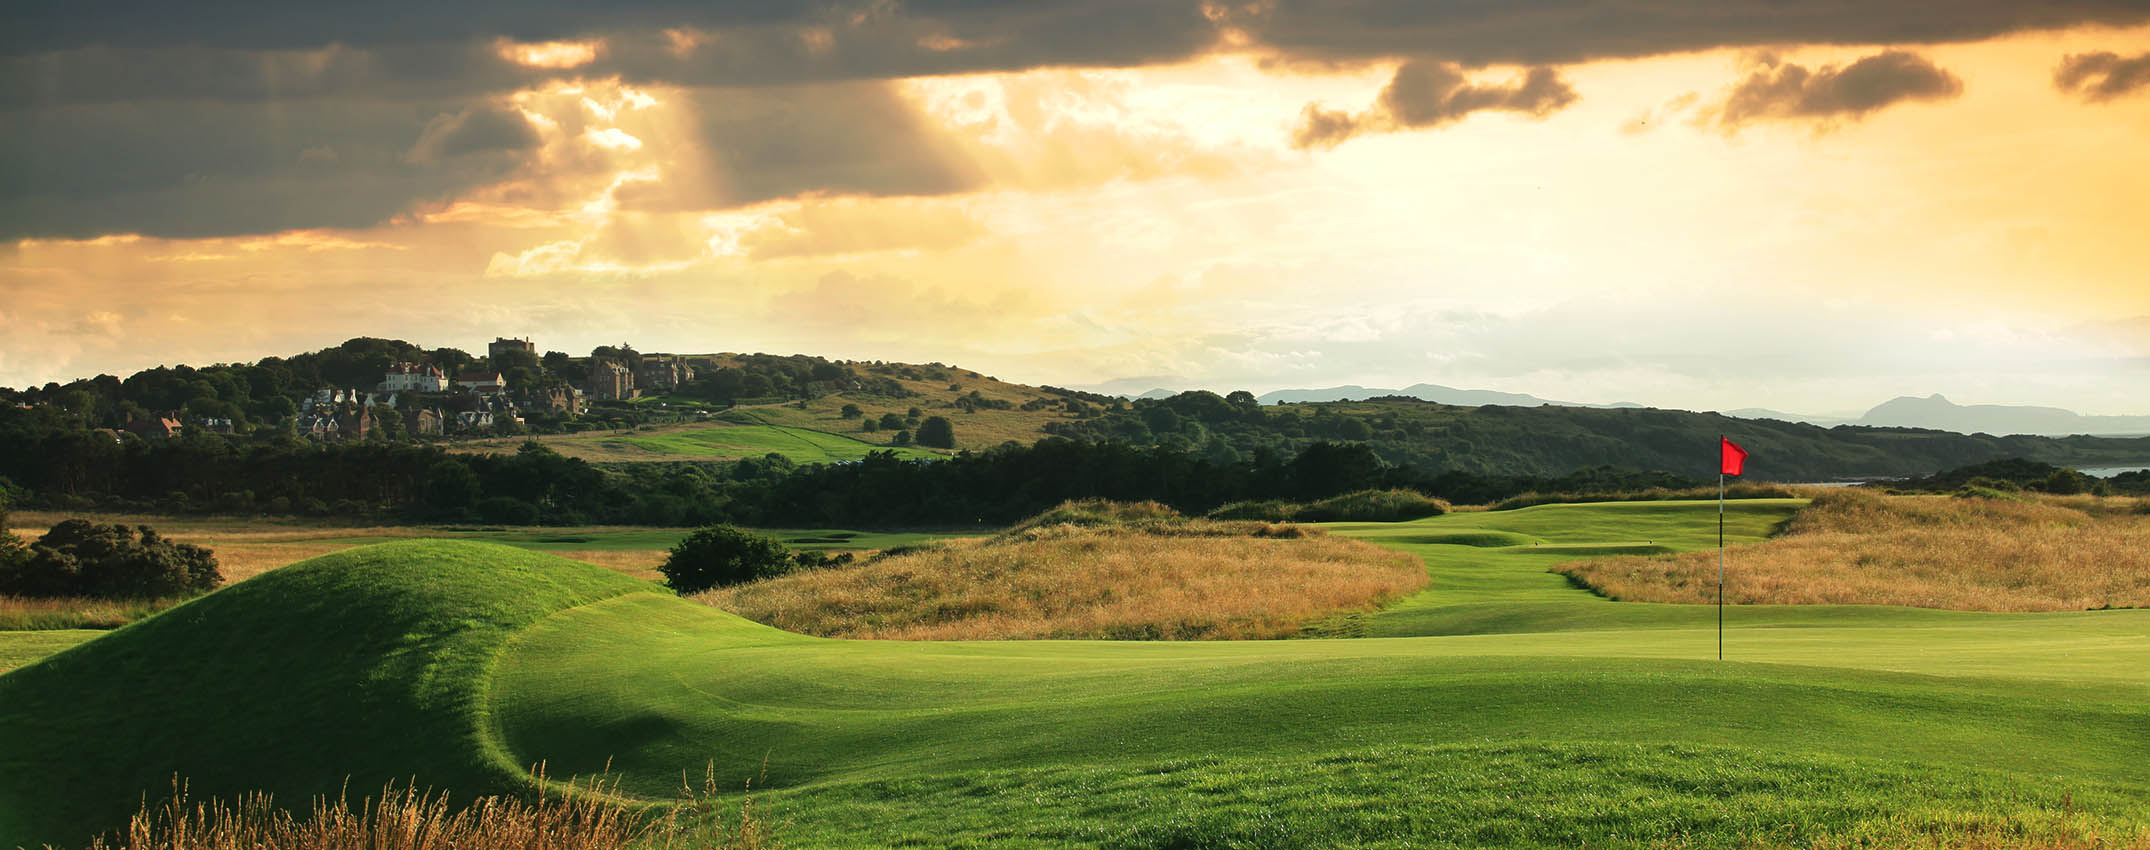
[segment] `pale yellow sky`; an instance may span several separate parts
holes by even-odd
[[[2069,54],[2150,49],[2150,29],[2084,29],[1906,48],[1955,80],[1957,94],[1893,99],[1866,111],[1820,110],[1728,128],[1708,117],[1761,63],[1844,69],[1891,46],[1729,48],[1559,66],[1573,101],[1542,114],[1484,107],[1424,126],[1380,125],[1378,102],[1401,60],[1313,66],[1252,48],[1168,64],[734,88],[688,88],[599,77],[547,82],[489,97],[490,107],[527,122],[535,142],[514,166],[367,226],[210,238],[21,239],[0,250],[0,386],[293,353],[364,334],[476,349],[495,335],[533,336],[542,348],[576,352],[626,340],[645,350],[803,352],[843,358],[954,362],[1021,382],[1240,389],[1427,382],[1583,401],[1724,409],[1755,406],[1814,413],[1858,411],[1897,394],[1943,392],[1961,402],[2050,403],[2095,413],[2150,413],[2150,159],[2150,88],[2096,103],[2055,88],[2054,69]],[[1293,147],[1293,132],[1308,105],[1372,118],[1372,129],[1328,149]],[[480,113],[466,110],[390,158],[448,158]],[[777,125],[812,167],[786,172],[786,152],[728,146]],[[1466,72],[1488,92],[1516,85],[1526,68],[1501,64]],[[564,45],[515,55],[571,65],[587,57]],[[349,155],[336,149],[304,148],[294,163]]]

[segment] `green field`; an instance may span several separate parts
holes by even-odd
[[[892,451],[905,458],[934,458],[939,456],[927,449],[884,445],[826,432],[776,425],[725,425],[675,431],[645,436],[626,436],[606,438],[602,443],[616,443],[660,455],[699,457],[758,457],[772,452],[802,463],[821,463],[858,460],[875,451]]]
[[[1368,639],[1201,643],[837,641],[782,633],[583,564],[476,542],[412,541],[355,549],[272,572],[0,677],[0,839],[73,842],[184,772],[199,796],[266,787],[285,799],[412,776],[465,793],[511,787],[520,767],[543,759],[554,777],[610,769],[628,792],[660,798],[711,762],[734,788],[753,776],[797,847],[1818,846],[2130,846],[2150,824],[2150,611],[1992,614],[1849,606],[1732,609],[1724,662],[1717,661],[1713,608],[1606,602],[1543,570],[1550,563],[1609,551],[1682,550],[1714,544],[1715,503],[1576,504],[1332,528],[1423,555],[1435,577],[1430,591],[1340,628]],[[1784,501],[1734,503],[1734,542],[1755,542],[1797,506]]]

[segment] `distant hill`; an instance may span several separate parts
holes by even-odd
[[[1843,417],[1817,416],[1785,412],[1766,408],[1743,408],[1722,412],[1726,416],[1743,419],[1774,420],[1805,423],[1827,428],[1856,421]]]
[[[1262,404],[1335,402],[1389,396],[1401,396],[1442,404],[1471,407],[1493,405],[1533,407],[1543,405],[1595,408],[1634,408],[1642,406],[1630,403],[1597,404],[1551,400],[1525,394],[1473,389],[1461,389],[1425,383],[1420,383],[1401,389],[1370,388],[1354,385],[1349,385],[1318,389],[1290,389],[1273,391],[1257,397]]]
[[[1893,399],[1870,410],[1853,424],[1882,427],[1914,427],[1968,434],[1982,433],[1998,435],[2020,434],[2050,436],[2085,435],[2150,435],[2150,416],[2092,416],[2052,407],[1983,404],[1979,405],[1957,405],[1938,393],[1923,398],[1907,396]]]

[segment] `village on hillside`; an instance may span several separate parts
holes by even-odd
[[[206,392],[170,407],[146,411],[130,401],[119,402],[118,409],[92,413],[98,399],[44,399],[106,426],[95,429],[118,439],[124,434],[155,441],[191,432],[234,434],[265,427],[286,427],[293,436],[324,442],[414,438],[511,436],[538,431],[569,431],[602,424],[584,420],[596,402],[629,402],[653,393],[670,393],[717,367],[711,358],[640,354],[627,346],[601,346],[585,359],[548,351],[541,357],[532,339],[501,337],[488,344],[484,358],[471,358],[456,349],[438,349],[389,364],[369,386],[324,385],[290,401],[288,415],[277,415],[282,405],[272,401],[250,424],[244,411],[231,410],[233,393]],[[99,380],[119,384],[118,378],[102,377],[85,383],[95,389]],[[179,367],[197,380],[206,372]]]

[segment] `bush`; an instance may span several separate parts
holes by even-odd
[[[667,585],[679,594],[689,594],[720,587],[745,583],[782,574],[795,564],[791,555],[780,541],[725,524],[717,524],[698,529],[672,548],[666,561],[658,569],[665,577]]]
[[[47,597],[62,596],[139,599],[178,596],[211,590],[223,582],[212,551],[195,545],[172,543],[147,526],[104,525],[72,518],[55,526],[24,553],[18,546],[0,546],[0,595]]]
[[[1369,489],[1344,494],[1310,504],[1297,511],[1294,520],[1309,522],[1352,521],[1369,522],[1394,522],[1441,515],[1448,512],[1450,506],[1445,502],[1408,489],[1373,490]]]
[[[858,418],[862,417],[863,413],[862,409],[856,404],[847,403],[843,405],[840,410],[840,414],[841,418],[848,419]]]
[[[916,435],[916,443],[923,446],[938,448],[951,449],[955,447],[952,424],[950,420],[941,416],[933,416],[923,420],[919,426]]]

